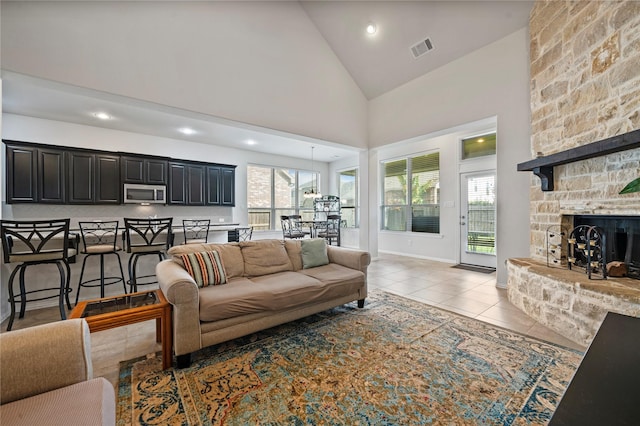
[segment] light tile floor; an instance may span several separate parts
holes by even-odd
[[[369,266],[368,282],[370,290],[375,288],[419,301],[544,340],[580,350],[585,350],[586,348],[565,338],[536,322],[509,303],[505,289],[496,288],[496,275],[456,269],[445,263],[387,254],[380,254]],[[155,320],[94,333],[92,335],[92,356],[94,376],[104,376],[116,386],[118,382],[119,362],[162,350],[160,344],[155,342]],[[24,319],[16,319],[13,329],[18,329],[59,320],[58,307],[26,312]],[[7,320],[1,324],[5,331]]]

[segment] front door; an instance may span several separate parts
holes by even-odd
[[[461,208],[460,212],[461,244],[460,263],[496,268],[496,256],[495,235],[496,225],[495,221],[496,213],[496,193],[495,189],[496,175],[495,170],[482,172],[466,173],[461,174]]]

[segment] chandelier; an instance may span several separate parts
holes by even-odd
[[[314,146],[312,146],[311,149],[311,171],[312,175],[311,186],[310,190],[304,192],[304,198],[317,198],[322,197],[320,193],[316,191],[315,182],[314,159]]]

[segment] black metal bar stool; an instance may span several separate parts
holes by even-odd
[[[146,278],[155,277],[155,274],[150,275],[138,276],[136,270],[138,260],[141,256],[152,255],[158,256],[160,261],[165,258],[165,253],[171,245],[173,239],[172,228],[172,222],[173,218],[152,218],[146,219],[124,218],[126,251],[131,254],[128,263],[129,280],[127,282],[132,292],[137,292],[137,285],[148,285],[158,283],[155,280],[147,282],[139,282],[139,278]]]
[[[75,304],[78,304],[80,291],[82,287],[100,287],[100,297],[105,298],[105,286],[122,282],[124,293],[127,293],[126,283],[120,257],[118,252],[122,249],[117,245],[118,229],[118,221],[108,221],[104,222],[79,222],[83,247],[82,253],[85,254],[81,270]],[[84,273],[87,259],[92,256],[99,256],[100,260],[100,277],[84,281],[83,280]],[[105,255],[115,255],[117,259],[120,271],[120,276],[111,276],[105,277]]]
[[[183,222],[184,244],[197,243],[206,243],[208,239],[208,236],[210,224],[210,219],[186,219],[181,222]]]
[[[14,320],[16,310],[15,306],[16,302],[20,302],[20,308],[19,319],[24,317],[26,302],[43,300],[58,297],[61,320],[67,319],[64,304],[66,298],[67,309],[72,309],[68,295],[71,290],[69,286],[70,278],[70,269],[68,258],[76,255],[76,250],[69,247],[69,227],[70,219],[57,219],[59,220],[21,221],[4,220],[0,222],[0,234],[4,255],[4,263],[19,263],[14,269],[9,278],[8,286],[11,311],[7,331],[11,330]],[[59,286],[26,291],[25,273],[27,267],[41,264],[55,264],[59,270],[60,278]],[[28,295],[41,292],[55,290],[58,294],[29,299]],[[13,286],[14,277],[19,273],[20,296],[15,296]]]

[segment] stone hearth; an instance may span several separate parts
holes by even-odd
[[[583,345],[588,345],[594,336],[608,311],[615,312],[631,316],[640,317],[640,281],[628,278],[610,278],[606,280],[591,280],[582,272],[565,269],[548,267],[545,263],[529,259],[509,259],[507,263],[508,275],[508,297],[510,302],[525,312],[537,321],[564,336]]]

